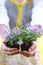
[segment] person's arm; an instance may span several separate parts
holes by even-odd
[[[43,28],[43,1],[41,1],[37,2],[35,5],[34,3],[34,7],[32,11],[32,18],[31,25],[39,25],[40,24]],[[28,57],[30,56],[34,56],[37,50],[36,51],[37,47],[37,42],[36,41],[32,43],[34,44],[30,47],[28,51],[23,50],[25,51],[21,51],[21,55],[22,54]]]
[[[32,21],[31,21],[31,25],[41,25],[43,27],[43,1],[41,1],[36,4],[35,7],[33,8],[33,11],[32,11]],[[21,51],[21,54],[25,55],[25,56],[29,57],[29,56],[34,56],[36,54],[37,51],[37,42],[35,41],[35,45],[33,41],[33,45],[29,48],[29,51],[25,51],[25,50],[24,51]],[[30,51],[30,52],[29,52]]]
[[[6,31],[9,31],[9,18],[7,14],[7,11],[4,5],[5,1],[6,0],[0,0],[0,37],[1,35],[4,43],[4,40],[6,36]],[[16,54],[20,51],[16,48],[11,48],[7,47],[3,42],[2,46],[3,50],[4,53],[10,55]]]

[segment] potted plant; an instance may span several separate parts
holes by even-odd
[[[21,29],[19,31],[19,29],[15,27],[10,33],[11,34],[8,34],[5,40],[7,41],[3,43],[7,44],[5,45],[12,48],[17,48],[23,51],[24,50],[28,51],[28,50],[31,46],[33,43],[33,41],[36,41],[38,37],[40,37],[42,35],[43,31],[42,27],[39,25],[34,25],[34,26],[26,24],[26,26],[23,25]]]
[[[42,27],[39,25],[30,26],[32,25],[28,26],[23,26],[23,28],[21,30],[20,37],[22,40],[23,44],[21,44],[21,50],[23,51],[24,50],[28,51],[28,50],[31,46],[33,43],[33,41],[36,41],[38,37],[40,37],[42,35],[43,31]]]
[[[19,44],[16,43],[19,41],[19,37],[20,31],[15,27],[14,29],[9,32],[11,33],[7,35],[4,43],[7,47],[14,48],[15,48],[19,49]]]

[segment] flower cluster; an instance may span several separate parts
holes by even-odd
[[[11,32],[6,38],[7,42],[11,45],[16,44],[22,45],[23,44],[27,44],[27,45],[31,42],[37,40],[37,38],[41,36],[43,34],[43,30],[41,26],[42,25],[34,25],[34,26],[26,24],[26,26],[22,26],[22,29],[20,30],[15,27]]]
[[[24,43],[28,45],[30,42],[35,41],[36,41],[38,37],[42,36],[43,32],[43,27],[42,29],[41,25],[33,25],[35,26],[30,25],[28,26],[23,27],[22,31],[21,29],[21,35],[20,33],[21,39],[22,39]]]
[[[15,43],[16,45],[19,40],[20,31],[15,27],[13,30],[11,30],[9,34],[7,34],[5,41],[9,44],[7,45],[14,46]]]

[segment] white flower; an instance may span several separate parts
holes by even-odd
[[[23,43],[22,39],[21,41],[20,39],[18,42],[19,45],[22,45]]]

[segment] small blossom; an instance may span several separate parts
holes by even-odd
[[[18,30],[16,27],[13,29],[13,33],[18,34],[20,34],[19,28]]]
[[[22,39],[21,41],[20,39],[18,42],[19,45],[22,45],[23,43]]]
[[[42,26],[40,25],[34,25],[38,28],[42,28]]]
[[[26,23],[26,27],[29,27],[30,25],[30,23]]]
[[[12,35],[8,35],[7,38],[12,40],[13,38],[13,36]]]

